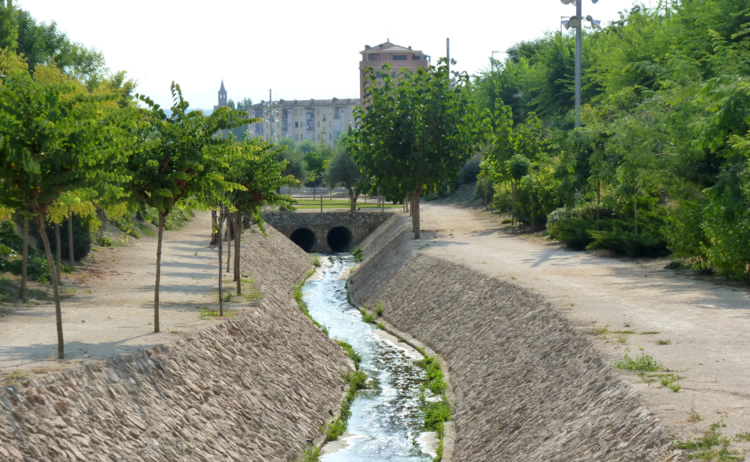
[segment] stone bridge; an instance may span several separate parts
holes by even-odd
[[[371,232],[391,216],[392,214],[378,211],[366,212],[301,212],[263,212],[262,216],[264,220],[307,252],[318,252],[322,253],[339,252],[348,252]]]

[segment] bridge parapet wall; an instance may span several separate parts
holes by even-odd
[[[265,212],[261,215],[265,221],[296,243],[306,251],[326,253],[340,251],[349,251],[380,225],[393,215],[393,213],[377,212],[359,212],[344,211],[340,212]],[[303,230],[309,230],[314,236],[314,243],[310,239],[310,233]]]

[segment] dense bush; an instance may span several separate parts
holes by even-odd
[[[74,214],[73,220],[74,256],[78,262],[88,255],[91,249],[91,232],[87,222]],[[61,245],[62,259],[66,261],[70,259],[68,249],[69,245],[68,230],[68,221],[66,220],[60,226]],[[56,241],[55,228],[54,224],[48,223],[45,229],[54,256],[56,252]],[[30,226],[30,236],[38,242],[42,241],[36,226]]]
[[[461,168],[459,172],[459,185],[470,184],[476,182],[479,174],[480,174],[480,159],[476,158],[472,158],[465,163]]]

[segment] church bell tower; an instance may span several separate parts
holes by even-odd
[[[218,106],[220,107],[227,106],[227,93],[224,86],[223,80],[222,78],[221,85],[221,86],[218,92]]]

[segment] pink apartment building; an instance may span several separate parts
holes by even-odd
[[[413,50],[411,46],[407,47],[396,45],[388,41],[373,47],[366,45],[364,50],[360,52],[363,56],[359,66],[360,72],[360,98],[361,104],[364,104],[364,82],[365,70],[371,66],[376,73],[378,79],[381,74],[380,70],[384,64],[390,63],[394,77],[404,69],[412,71],[420,67],[427,67],[430,63],[430,57],[426,55],[420,50]]]

